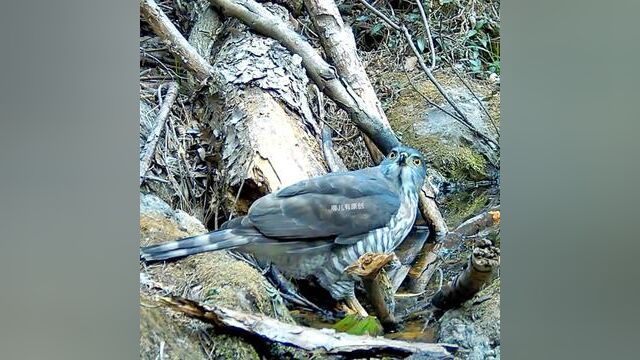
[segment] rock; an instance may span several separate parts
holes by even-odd
[[[499,155],[497,151],[482,141],[466,127],[443,111],[429,104],[423,96],[437,104],[449,113],[455,112],[430,81],[415,82],[411,85],[402,80],[406,75],[400,74],[390,76],[397,87],[403,89],[397,98],[386,112],[393,129],[397,132],[403,142],[422,151],[429,162],[430,167],[438,171],[451,182],[464,181],[478,181],[494,178],[497,174],[497,169],[490,163],[499,164]],[[495,141],[497,137],[495,127],[499,126],[499,94],[492,83],[482,83],[469,78],[465,80],[492,115],[495,125],[490,120],[480,105],[460,80],[455,75],[443,71],[435,76],[461,110],[478,130]]]
[[[233,359],[261,359],[266,354],[277,354],[291,358],[304,358],[297,350],[278,345],[263,345],[257,348],[242,338],[217,332],[212,326],[189,318],[164,307],[157,299],[158,295],[172,294],[245,312],[266,315],[287,322],[293,321],[279,294],[254,267],[231,256],[225,251],[194,255],[174,262],[145,265],[141,264],[140,275],[141,321],[140,357],[146,359],[157,359],[162,349],[164,359],[197,359],[208,358]],[[205,227],[195,218],[181,211],[175,211],[154,194],[140,194],[140,227],[141,245],[148,245],[181,238],[205,232]]]
[[[463,147],[468,146],[494,163],[498,162],[498,154],[496,150],[488,145],[478,140],[477,136],[469,129],[460,122],[455,120],[443,111],[434,107],[428,111],[424,115],[423,119],[415,124],[414,129],[416,134],[422,136],[432,136],[441,139],[442,143],[450,145]],[[469,92],[466,88],[457,86],[447,89],[450,96],[465,115],[474,128],[496,141],[495,132],[491,127],[486,115],[477,101]],[[454,113],[454,109],[449,104],[440,104],[448,113]]]
[[[459,308],[447,311],[439,320],[438,342],[455,344],[461,346],[456,354],[456,358],[471,360],[500,359],[500,280],[496,279],[487,287],[481,291]]]

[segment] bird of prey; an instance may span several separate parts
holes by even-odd
[[[393,253],[411,230],[417,214],[418,192],[426,178],[426,166],[422,155],[417,150],[399,145],[390,151],[380,165],[354,171],[332,173],[299,182],[262,197],[253,203],[246,216],[235,218],[225,223],[219,230],[201,235],[142,248],[140,256],[144,261],[159,261],[173,259],[199,253],[224,249],[231,249],[250,254],[260,261],[273,264],[286,275],[296,278],[316,277],[321,286],[328,290],[334,299],[345,301],[347,305],[358,310],[363,310],[354,295],[355,278],[344,272],[345,268],[355,262],[365,253]]]

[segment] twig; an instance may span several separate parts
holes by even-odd
[[[242,313],[238,311],[210,305],[204,305],[187,299],[175,297],[161,297],[160,300],[172,308],[189,316],[214,325],[220,329],[232,331],[254,339],[259,338],[267,341],[296,347],[307,351],[361,358],[370,355],[408,356],[414,354],[424,355],[430,359],[453,359],[451,352],[456,350],[458,346],[447,344],[433,344],[393,340],[380,337],[359,336],[342,333],[337,333],[331,329],[316,329],[282,322],[268,317]]]
[[[469,84],[465,81],[453,65],[447,58],[449,56],[445,56],[444,60],[450,67],[456,76],[464,85],[478,103],[487,116],[491,123],[498,136],[500,136],[499,130],[493,118],[487,109],[482,102],[471,88]],[[441,46],[442,44],[444,54],[446,55],[446,46],[445,42],[441,40]]]
[[[428,66],[426,65],[422,56],[416,47],[410,34],[406,26],[397,24],[372,6],[365,0],[357,0],[379,17],[386,23],[395,30],[402,33],[411,49],[415,55],[420,66],[430,80],[445,99],[460,117],[461,118],[454,118],[459,121],[462,125],[466,127],[477,137],[482,141],[497,150],[499,149],[499,144],[489,137],[476,129],[469,121],[465,115],[451,98],[433,75]],[[495,166],[497,166],[491,159],[487,158],[488,162]]]
[[[435,50],[428,20],[426,15],[422,4],[422,0],[416,0],[417,5],[426,31],[426,35],[428,42],[431,59],[429,69],[431,72],[435,68],[436,60],[435,54]]]
[[[167,93],[164,102],[160,96],[159,100],[162,104],[157,116],[155,126],[147,138],[147,142],[144,149],[142,157],[140,161],[140,174],[139,185],[142,185],[145,175],[150,165],[152,155],[155,151],[156,146],[169,114],[171,108],[177,96],[178,90],[178,85],[174,82],[169,83]]]
[[[315,91],[318,105],[318,117],[322,124],[322,148],[325,160],[331,172],[340,172],[348,170],[341,158],[338,155],[333,148],[332,133],[332,129],[324,122],[325,110],[324,112],[323,96],[317,87],[313,86]]]
[[[231,220],[233,218],[235,211],[236,205],[238,201],[244,185],[249,175],[249,173],[253,164],[253,157],[252,157],[248,164],[245,174],[240,185],[237,193],[231,208],[229,217],[227,221]]]

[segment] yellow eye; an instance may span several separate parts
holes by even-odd
[[[389,153],[389,158],[392,159],[396,158],[397,154],[398,153],[394,150],[395,151],[391,151],[390,155]]]
[[[419,158],[415,158],[413,161],[416,166],[420,166],[421,164],[421,160]]]

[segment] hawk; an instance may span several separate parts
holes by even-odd
[[[378,166],[353,171],[334,173],[301,181],[260,198],[253,203],[246,216],[235,218],[227,222],[218,231],[142,248],[140,256],[145,261],[162,261],[204,252],[231,249],[250,254],[260,261],[274,264],[280,271],[294,278],[316,277],[321,286],[328,290],[334,299],[344,301],[351,307],[362,309],[354,294],[355,277],[344,272],[345,268],[355,262],[365,253],[393,253],[409,233],[416,218],[418,202],[418,193],[426,177],[425,158],[416,150],[402,145],[392,149]]]

